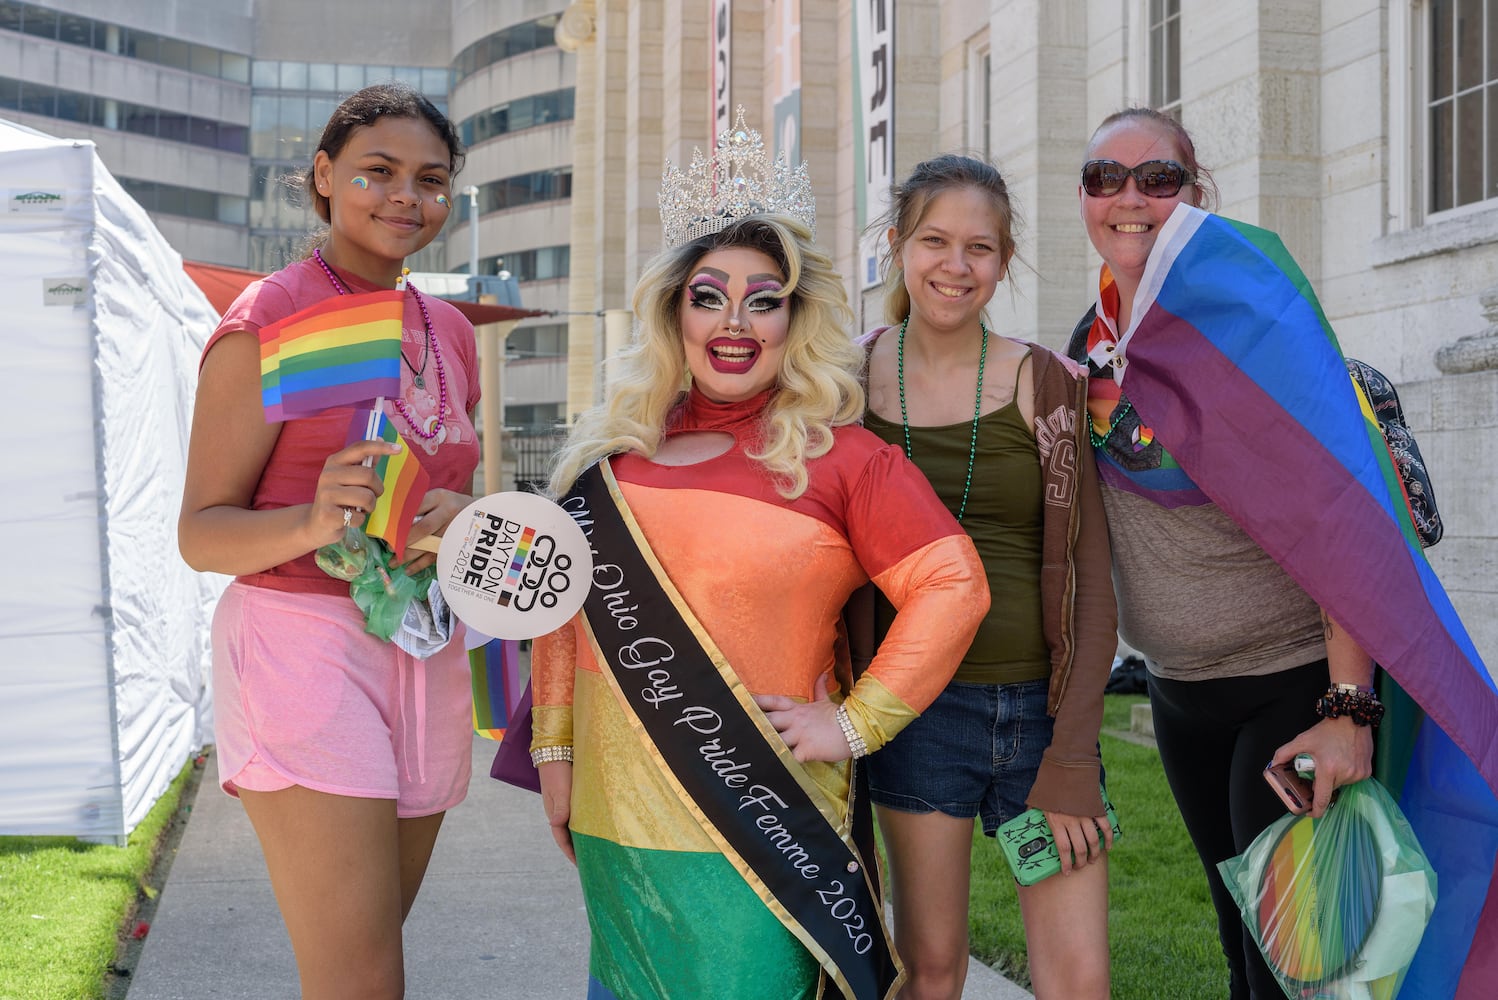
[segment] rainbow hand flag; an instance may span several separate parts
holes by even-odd
[[[389,544],[397,561],[403,560],[407,540],[413,523],[419,515],[419,506],[430,487],[430,477],[420,464],[409,442],[402,441],[403,448],[398,454],[379,457],[373,464],[385,487],[364,525],[366,535],[381,538]],[[391,443],[402,440],[382,410],[356,410],[349,431],[349,442],[382,438]]]
[[[477,734],[491,740],[502,741],[511,718],[520,702],[524,686],[519,665],[519,640],[489,639],[468,651],[472,677],[473,707],[473,726]],[[470,639],[477,634],[469,630]]]
[[[1498,993],[1498,689],[1422,551],[1383,437],[1346,371],[1339,345],[1304,275],[1275,234],[1181,205],[1160,232],[1136,299],[1133,325],[1119,341],[1125,363],[1114,370],[1124,392],[1191,479],[1281,565],[1413,699],[1406,719],[1382,726],[1380,779],[1399,802],[1439,877],[1438,903],[1400,993],[1401,998],[1491,999]]]
[[[262,397],[267,423],[309,416],[330,408],[352,405],[399,393],[404,292],[391,290],[333,297],[260,329]]]

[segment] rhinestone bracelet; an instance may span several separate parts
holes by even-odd
[[[869,752],[865,741],[855,728],[845,706],[839,706],[835,713],[837,721],[847,741],[853,759],[858,759],[866,756]]]
[[[534,766],[547,763],[560,762],[572,763],[574,758],[572,745],[560,745],[543,747],[529,751]]]

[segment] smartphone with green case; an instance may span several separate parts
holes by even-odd
[[[1058,850],[1051,829],[1041,809],[1032,808],[999,826],[996,831],[996,838],[1018,883],[1027,886],[1060,872],[1061,868]],[[1116,812],[1105,790],[1101,789],[1107,817],[1115,840],[1122,835]]]

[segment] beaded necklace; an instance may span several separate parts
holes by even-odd
[[[977,375],[977,386],[969,453],[963,494],[956,518],[960,523],[963,517],[969,496],[976,455],[981,407],[983,376],[986,359],[988,332],[981,319],[979,323],[982,336],[982,344]],[[907,314],[901,325],[897,342],[898,382],[906,457],[913,461],[906,401],[904,373],[904,345],[909,319]]]
[[[405,281],[405,287],[412,293],[423,317],[425,337],[421,370],[417,370],[405,356],[402,349],[401,357],[412,370],[416,387],[424,389],[424,380],[421,376],[425,369],[428,352],[436,364],[439,391],[439,406],[436,419],[429,432],[419,424],[402,399],[394,396],[391,400],[412,431],[424,440],[433,440],[441,433],[448,415],[448,391],[444,362],[434,334],[428,310],[420,293],[410,281]],[[340,295],[351,294],[351,289],[336,274],[323,258],[319,249],[314,249],[314,257],[335,290]]]
[[[1091,443],[1094,448],[1103,448],[1111,437],[1121,421],[1125,418],[1132,409],[1132,403],[1126,398],[1121,398],[1120,403],[1112,414],[1107,431],[1103,434],[1098,433],[1090,416],[1087,421]]]

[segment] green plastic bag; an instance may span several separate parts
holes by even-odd
[[[412,600],[425,597],[436,574],[435,567],[429,567],[412,576],[399,566],[391,567],[393,553],[383,540],[369,538],[359,527],[349,526],[342,540],[319,549],[316,562],[329,576],[350,581],[350,595],[365,616],[367,632],[389,643],[399,628]]]
[[[1333,1000],[1387,1000],[1394,997],[1418,946],[1436,901],[1436,876],[1410,826],[1387,791],[1372,778],[1342,788],[1321,819],[1289,814],[1263,831],[1243,854],[1217,866],[1257,944],[1288,997]]]

